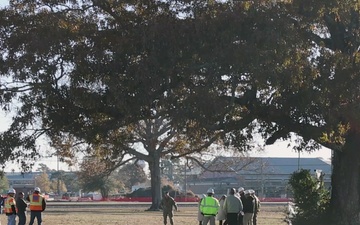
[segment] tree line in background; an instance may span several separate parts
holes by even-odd
[[[144,170],[135,164],[127,164],[107,175],[104,174],[104,167],[100,166],[103,163],[92,160],[85,160],[79,171],[70,172],[51,170],[44,164],[40,164],[40,168],[37,170],[41,173],[35,177],[35,183],[44,193],[61,194],[68,192],[78,195],[80,190],[82,193],[95,192],[100,192],[105,199],[108,195],[123,194],[131,192],[132,186],[138,184],[144,183],[149,180]]]
[[[135,164],[127,164],[116,170],[107,176],[104,175],[98,165],[99,162],[91,161],[91,163],[87,163],[86,166],[82,167],[80,171],[68,172],[60,170],[51,170],[46,164],[40,164],[37,170],[40,173],[34,177],[36,186],[40,187],[43,193],[51,193],[55,195],[70,192],[78,194],[81,189],[83,193],[92,192],[100,192],[105,197],[109,196],[109,194],[122,194],[131,192],[132,186],[138,184],[144,183],[148,181],[148,177],[143,169]],[[0,192],[6,194],[9,187],[9,181],[4,173],[0,180]],[[89,175],[88,171],[96,171],[99,173],[92,173]]]
[[[360,87],[360,2],[346,0],[300,0],[278,1],[270,0],[236,1],[170,0],[162,1],[104,0],[42,0],[38,1],[11,1],[9,6],[0,10],[0,91],[0,103],[3,110],[13,113],[12,122],[8,129],[0,134],[1,164],[11,160],[19,161],[25,171],[40,156],[38,140],[44,136],[59,157],[71,164],[79,152],[88,157],[95,157],[106,165],[103,177],[132,160],[144,160],[149,164],[152,192],[152,209],[158,209],[160,201],[160,161],[164,158],[186,158],[201,162],[201,155],[214,144],[244,152],[254,148],[255,133],[265,139],[265,144],[273,144],[276,140],[289,138],[295,134],[296,151],[313,151],[324,145],[333,151],[332,163],[333,167],[330,208],[333,225],[358,225],[360,221],[360,156],[358,148],[360,140],[359,117]]]

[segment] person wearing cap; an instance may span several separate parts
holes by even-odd
[[[15,225],[16,223],[16,216],[17,212],[16,203],[14,196],[16,192],[15,189],[9,189],[7,195],[8,193],[8,195],[4,202],[4,211],[7,217],[7,225]]]
[[[31,194],[25,199],[31,203],[29,203],[30,213],[30,221],[29,225],[33,225],[35,219],[36,217],[37,221],[38,225],[41,225],[42,221],[42,212],[45,210],[46,206],[46,201],[43,195],[39,194],[41,193],[41,191],[39,187],[36,187],[34,190],[33,194]]]
[[[227,217],[227,224],[230,225],[238,225],[238,214],[243,210],[243,206],[241,201],[239,197],[236,195],[236,191],[235,188],[231,188],[229,194],[225,200],[224,205],[223,207]]]
[[[207,225],[210,220],[210,225],[215,225],[215,217],[217,214],[220,206],[219,202],[214,196],[214,189],[210,188],[207,192],[207,196],[201,201],[200,208],[201,213],[204,215],[204,219],[202,225]]]
[[[244,191],[245,197],[243,201],[243,210],[244,214],[243,219],[243,225],[253,225],[253,218],[255,206],[255,201],[253,197],[250,193],[251,191],[249,190]]]
[[[254,209],[253,224],[251,225],[257,225],[257,215],[260,211],[260,202],[259,198],[255,195],[255,191],[251,189],[250,192],[250,194],[254,199],[255,206]]]
[[[16,201],[16,205],[18,210],[18,212],[17,214],[19,219],[18,224],[19,225],[25,225],[26,221],[26,212],[27,204],[24,199],[24,194],[23,192],[19,192],[18,195],[18,197]]]
[[[172,225],[174,224],[173,219],[173,209],[174,207],[176,212],[178,209],[177,205],[175,201],[169,194],[169,192],[165,192],[164,198],[161,201],[160,206],[162,207],[163,211],[163,219],[164,225],[168,224],[167,223],[167,217],[169,217],[170,223]]]
[[[237,194],[239,198],[244,195],[244,193],[245,189],[243,187],[239,187],[241,188],[238,188],[238,192],[235,194]]]

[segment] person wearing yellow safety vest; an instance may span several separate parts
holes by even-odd
[[[200,210],[204,217],[202,225],[207,225],[210,220],[210,225],[215,225],[215,217],[218,212],[220,206],[219,201],[215,198],[214,197],[214,189],[210,188],[207,192],[207,196],[201,200],[200,206]]]
[[[29,206],[31,214],[30,217],[30,221],[29,225],[33,225],[35,218],[37,219],[38,225],[41,225],[42,221],[42,212],[45,210],[46,206],[46,202],[44,196],[40,194],[41,191],[39,187],[36,187],[34,190],[33,194],[29,195],[26,200],[30,202]]]
[[[4,211],[8,219],[7,225],[15,225],[16,223],[16,216],[17,210],[16,205],[16,201],[14,197],[15,193],[16,193],[15,189],[11,189],[8,191],[8,195],[4,202]]]

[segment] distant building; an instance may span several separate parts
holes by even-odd
[[[131,188],[131,192],[133,192],[141,188],[146,189],[146,188],[150,188],[152,186],[148,183],[150,182],[147,182],[143,183],[139,183],[135,185],[134,184]]]
[[[18,192],[23,191],[21,192],[27,193],[31,193],[34,189],[35,185],[36,187],[35,177],[41,174],[41,172],[31,172],[27,173],[15,172],[6,172],[5,175],[7,177],[9,184],[9,186],[13,188]]]
[[[331,163],[319,158],[258,158],[220,157],[216,157],[209,165],[206,170],[205,170],[196,177],[192,176],[187,182],[187,189],[192,191],[196,194],[204,194],[209,187],[215,188],[215,194],[218,195],[226,194],[228,189],[233,187],[237,188],[242,187],[246,189],[254,189],[260,197],[293,197],[288,184],[291,174],[301,169],[311,170],[315,177],[316,172],[320,172],[324,173],[323,179],[325,186],[330,188],[331,178]]]

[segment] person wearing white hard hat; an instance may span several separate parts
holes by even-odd
[[[17,210],[16,205],[16,201],[14,197],[15,193],[16,193],[15,189],[12,188],[8,190],[7,197],[5,200],[4,205],[4,211],[7,217],[7,225],[15,225],[16,223],[16,216]]]
[[[30,220],[29,225],[33,225],[35,219],[36,217],[38,225],[41,225],[42,221],[42,212],[45,210],[46,206],[46,202],[44,196],[40,194],[41,192],[40,188],[39,187],[35,187],[33,194],[32,194],[27,197],[27,201],[31,202],[30,203]]]
[[[200,206],[200,210],[202,214],[203,216],[204,214],[204,219],[202,225],[207,225],[209,221],[210,223],[210,225],[215,225],[215,217],[217,214],[220,206],[219,202],[214,196],[214,189],[210,188],[209,188],[207,192],[207,196],[206,197],[202,199]]]

